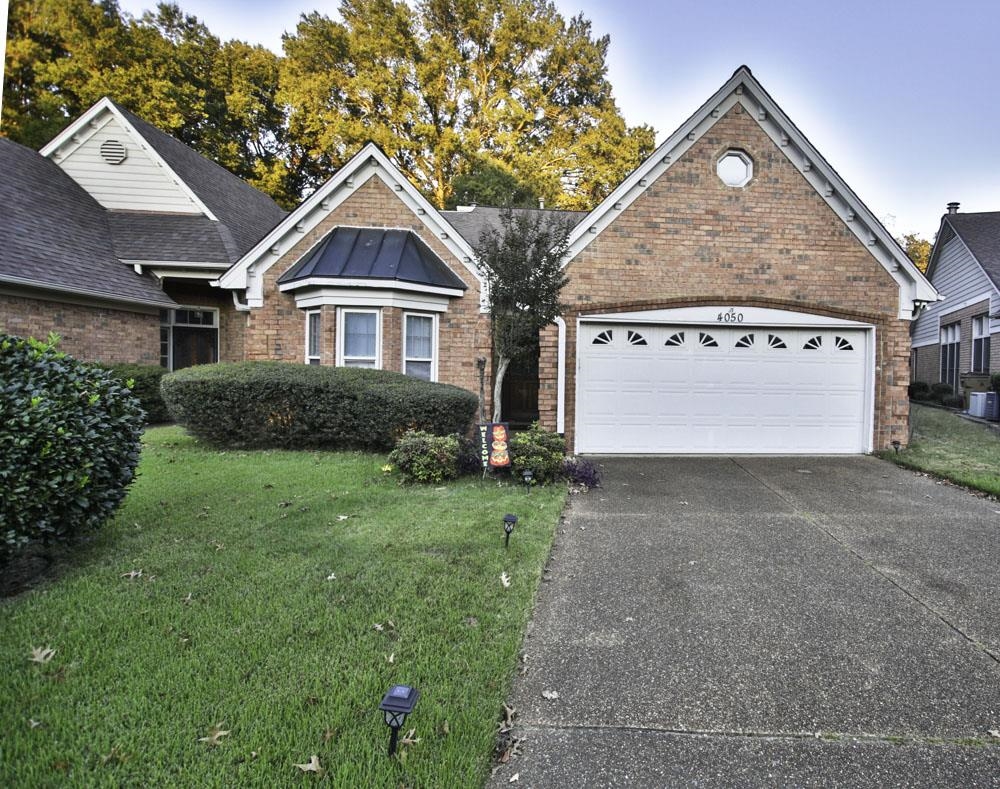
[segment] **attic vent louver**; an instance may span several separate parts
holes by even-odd
[[[124,144],[117,140],[109,139],[102,143],[99,150],[104,161],[110,165],[119,165],[127,159],[127,150]]]

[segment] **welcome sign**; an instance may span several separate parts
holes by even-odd
[[[484,470],[488,468],[502,468],[511,466],[509,450],[509,433],[507,423],[486,423],[479,425],[479,429],[481,449],[481,460]]]

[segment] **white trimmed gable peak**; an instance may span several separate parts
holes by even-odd
[[[217,217],[170,166],[109,98],[103,97],[40,150],[40,154],[54,162],[106,209],[202,215],[214,221]],[[119,162],[105,157],[116,150],[125,154]]]
[[[567,264],[586,247],[658,178],[738,103],[798,169],[802,175],[899,286],[899,319],[912,319],[923,304],[940,300],[937,291],[916,267],[882,224],[792,122],[759,83],[746,66],[741,66],[724,85],[664,142],[601,203],[579,223],[570,235],[566,259]]]
[[[326,182],[307,198],[243,257],[213,284],[223,288],[246,291],[246,305],[251,308],[263,306],[264,295],[263,290],[264,274],[294,245],[372,178],[379,178],[421,222],[431,235],[441,241],[479,283],[481,294],[485,294],[484,282],[475,262],[475,253],[471,246],[409,181],[376,144],[368,143]],[[481,309],[485,309],[485,295],[481,295]]]

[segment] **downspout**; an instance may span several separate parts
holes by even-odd
[[[558,329],[557,352],[557,423],[556,432],[565,435],[565,395],[566,373],[566,327],[565,320],[561,317],[555,317],[555,322]]]

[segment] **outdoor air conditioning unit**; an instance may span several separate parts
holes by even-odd
[[[989,420],[996,421],[1000,420],[1000,396],[995,391],[985,393],[985,418]]]
[[[988,393],[984,392],[973,392],[969,394],[970,402],[968,412],[970,416],[981,418],[986,418],[987,398]]]

